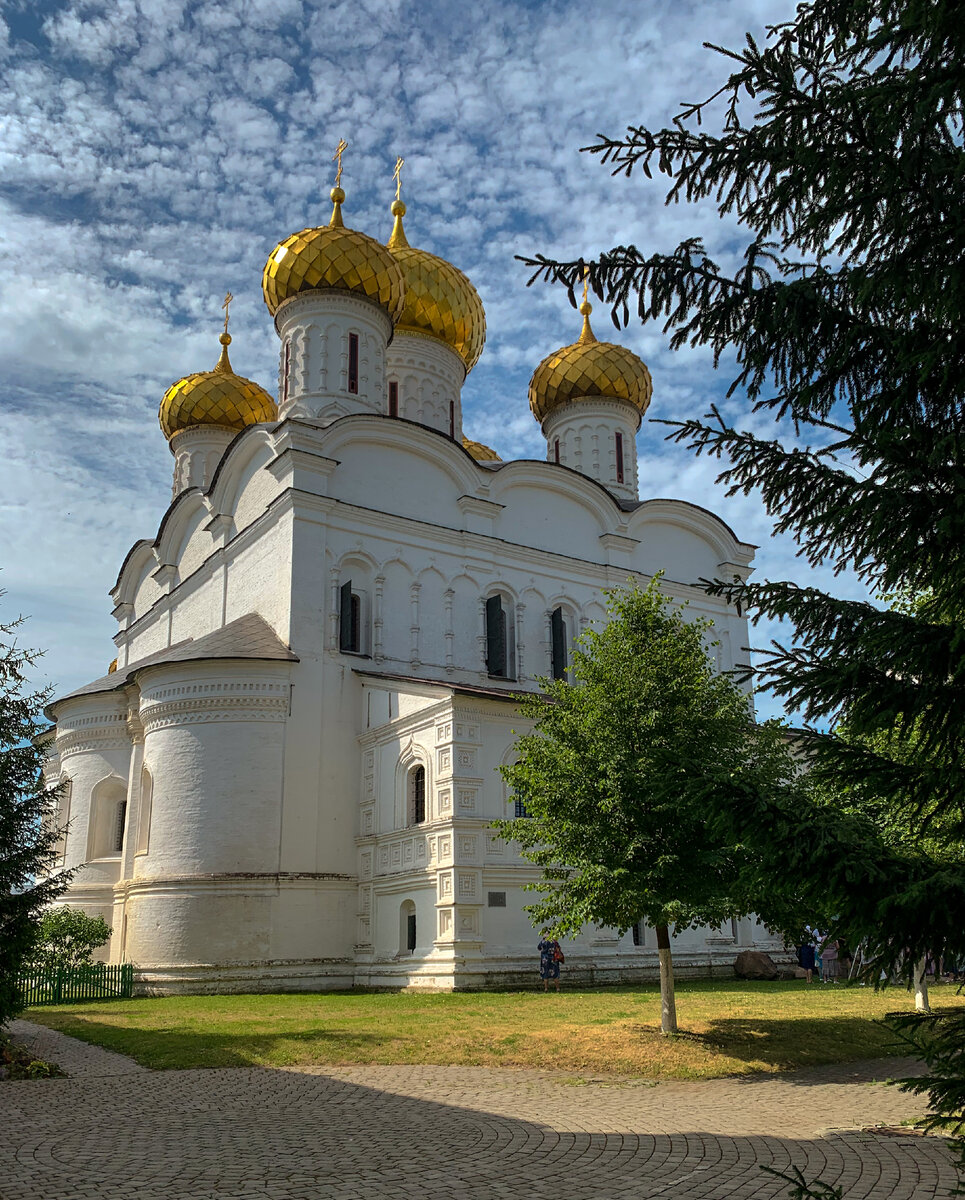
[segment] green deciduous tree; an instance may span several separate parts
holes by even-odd
[[[37,656],[16,646],[15,638],[19,621],[0,626],[0,1028],[20,1009],[15,979],[33,947],[41,911],[67,888],[69,873],[48,874],[54,865],[59,832],[50,818],[59,798],[59,789],[44,786],[41,775],[44,753],[37,740],[43,731],[42,707],[47,695],[30,690],[25,674]]]
[[[31,961],[40,966],[51,968],[68,968],[91,964],[93,951],[107,942],[112,934],[111,928],[102,917],[91,917],[81,910],[62,906],[44,913],[37,928],[37,939],[31,954]]]
[[[557,934],[574,933],[591,923],[625,930],[642,919],[656,928],[660,958],[663,1032],[676,1031],[670,928],[719,923],[754,907],[740,884],[748,872],[747,852],[735,837],[718,837],[708,820],[717,808],[743,808],[749,798],[791,787],[796,772],[777,724],[754,725],[747,696],[731,679],[717,672],[703,644],[710,631],[708,621],[687,622],[660,594],[655,580],[645,592],[635,588],[609,595],[610,622],[600,631],[585,632],[573,656],[572,680],[543,681],[547,694],[521,698],[521,714],[533,722],[533,729],[518,740],[519,761],[502,770],[515,798],[524,804],[528,817],[501,823],[502,832],[520,845],[524,857],[542,867],[541,899],[529,908],[534,923],[551,926]]]

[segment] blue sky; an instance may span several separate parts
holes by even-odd
[[[100,675],[114,654],[108,589],[131,542],[154,533],[170,495],[171,458],[155,416],[162,391],[181,375],[214,366],[224,291],[231,291],[234,368],[275,390],[278,342],[260,294],[260,272],[271,248],[291,231],[328,220],[334,143],[344,136],[345,219],[350,226],[388,238],[394,159],[403,154],[408,240],[449,258],[471,276],[485,302],[489,329],[486,351],[464,387],[465,431],[511,457],[543,457],[546,447],[525,402],[528,380],[539,359],[578,335],[579,319],[561,290],[527,283],[517,252],[588,258],[619,242],[664,250],[696,232],[725,264],[738,246],[737,230],[706,207],[664,206],[662,182],[616,179],[578,147],[632,123],[666,124],[680,101],[701,98],[725,68],[701,41],[732,45],[793,13],[793,0],[615,0],[543,3],[372,0],[0,0],[0,435],[5,452],[0,484],[0,585],[8,590],[0,613],[31,615],[23,641],[48,650],[41,670],[59,691]],[[757,498],[723,498],[712,465],[664,443],[661,427],[644,425],[638,440],[642,496],[678,496],[713,508],[759,550],[757,577],[815,580],[788,540],[774,538]],[[617,334],[598,306],[595,330],[635,349],[654,376],[653,418],[702,414],[729,382],[702,351],[669,352],[661,329],[636,325]],[[821,572],[817,581],[841,594],[862,595],[855,581]],[[739,420],[746,405],[738,395],[727,408]]]

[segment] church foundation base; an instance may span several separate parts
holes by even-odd
[[[141,996],[157,996],[187,994],[228,994],[350,990],[354,984],[354,964],[348,960],[302,960],[285,962],[216,964],[139,968],[135,974],[135,994]]]

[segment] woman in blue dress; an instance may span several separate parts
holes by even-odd
[[[558,941],[547,938],[547,931],[544,930],[538,948],[540,955],[540,976],[543,982],[544,992],[548,990],[549,981],[554,981],[556,992],[560,991],[560,964],[565,960]]]

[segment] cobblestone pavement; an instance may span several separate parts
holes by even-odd
[[[64,1039],[59,1060],[73,1075],[63,1080],[0,1083],[0,1197],[4,1200],[248,1200],[409,1200],[476,1200],[524,1196],[603,1200],[686,1197],[692,1200],[766,1200],[787,1195],[788,1186],[760,1169],[800,1165],[808,1176],[841,1185],[848,1199],[928,1200],[951,1197],[956,1180],[949,1152],[941,1140],[869,1130],[868,1126],[893,1125],[922,1111],[920,1101],[874,1081],[909,1072],[907,1060],[888,1060],[766,1078],[661,1084],[580,1078],[544,1072],[432,1067],[345,1067],[302,1071],[247,1068],[151,1072]]]

